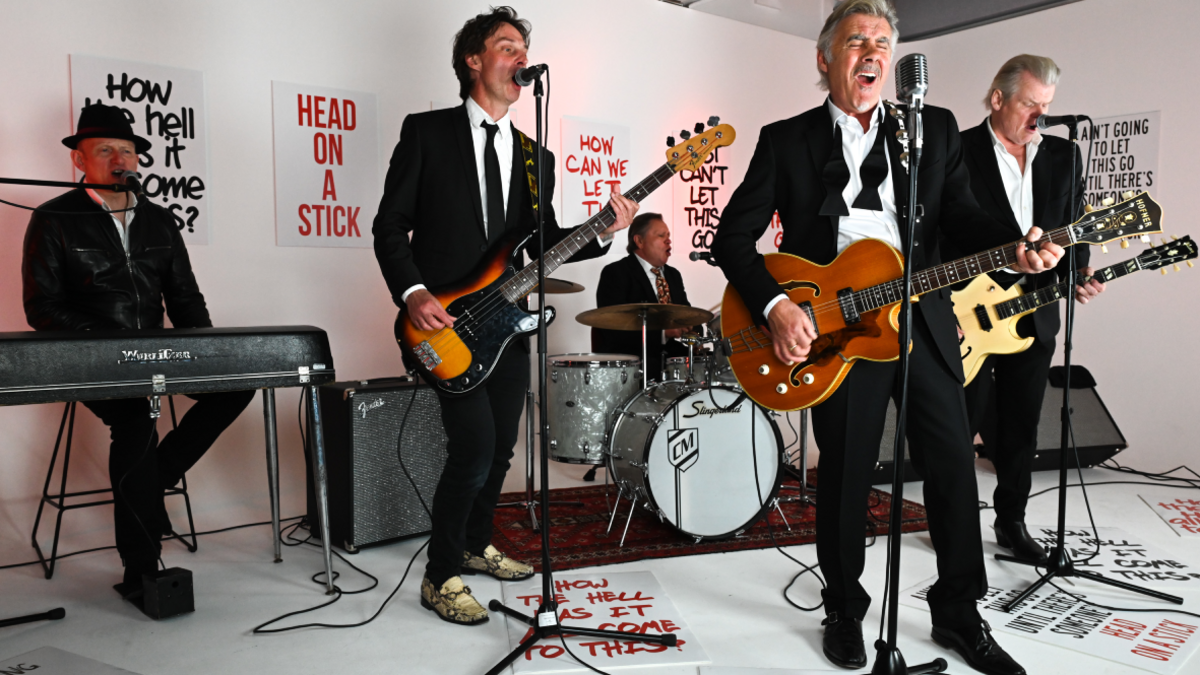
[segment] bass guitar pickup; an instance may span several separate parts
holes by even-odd
[[[441,363],[441,359],[428,341],[423,341],[413,348],[413,352],[426,370],[431,371]]]

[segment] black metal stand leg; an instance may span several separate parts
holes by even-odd
[[[282,547],[280,522],[278,450],[277,423],[275,403],[275,389],[269,388],[263,390],[264,422],[266,445],[266,455],[268,471],[268,482],[273,532],[274,563],[282,562],[281,551]]]
[[[73,439],[73,430],[76,402],[68,402],[65,406],[56,441],[43,489],[43,494],[39,504],[31,537],[31,541],[46,579],[52,578],[56,560],[63,513],[66,507],[66,487],[71,444]],[[37,536],[44,507],[48,504],[57,509],[55,528],[53,537],[50,558],[46,558],[37,540]],[[64,460],[58,495],[49,495],[49,487],[60,448],[62,447]],[[66,445],[61,447],[65,428],[66,434]]]
[[[323,426],[317,385],[308,386],[308,411],[310,451],[312,455],[312,467],[318,512],[319,530],[322,546],[326,577],[326,595],[335,594],[332,566],[332,557],[327,499],[327,474],[323,438]]]

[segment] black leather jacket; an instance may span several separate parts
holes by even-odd
[[[24,308],[29,325],[38,330],[136,329],[164,327],[164,303],[174,328],[212,327],[209,313],[194,276],[184,242],[170,212],[144,199],[138,201],[128,233],[129,255],[125,253],[113,219],[80,188],[42,204],[32,217],[25,236],[22,268]]]

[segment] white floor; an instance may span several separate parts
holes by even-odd
[[[156,623],[122,600],[109,587],[118,580],[119,562],[112,550],[63,560],[52,580],[45,580],[36,566],[0,571],[0,619],[65,606],[67,619],[0,628],[0,661],[40,647],[53,646],[145,675],[176,675],[208,673],[406,673],[484,673],[509,650],[503,618],[495,617],[482,627],[458,627],[440,621],[418,605],[423,553],[405,584],[373,623],[360,628],[336,630],[308,629],[279,635],[253,636],[250,628],[275,616],[324,602],[326,597],[308,578],[322,567],[318,549],[285,549],[283,564],[272,564],[269,528],[262,527],[204,537],[198,553],[189,555],[176,544],[167,545],[167,564],[185,566],[195,574],[196,613]],[[604,569],[653,571],[716,665],[787,669],[836,669],[820,655],[821,612],[801,613],[784,602],[780,592],[797,568],[774,549],[629,563]],[[1098,525],[1123,528],[1193,564],[1200,564],[1200,539],[1180,539],[1138,499],[1139,486],[1095,486],[1090,492]],[[423,539],[362,552],[350,560],[380,577],[380,587],[368,594],[347,596],[333,606],[292,621],[359,622],[375,612],[400,579],[411,556],[424,543]],[[1000,642],[1032,673],[1083,673],[1103,675],[1131,672],[1115,663],[1003,634]],[[900,647],[910,665],[945,656],[953,673],[971,673],[961,659],[930,642],[928,613],[901,608]],[[902,589],[932,575],[936,566],[926,533],[904,536]],[[882,590],[885,549],[882,539],[867,555],[867,586]],[[1057,501],[1053,493],[1032,499],[1028,522],[1054,523]],[[500,597],[500,582],[473,577],[470,584],[481,601]],[[792,595],[800,604],[816,604],[818,585],[808,576]],[[1069,524],[1084,524],[1087,519],[1078,490],[1071,490]],[[982,495],[988,499],[995,482],[989,464],[981,461],[977,471]],[[815,564],[815,551],[812,545],[789,548],[791,555]],[[869,650],[878,626],[878,602],[865,625]],[[657,675],[698,672],[691,667],[638,669]],[[1034,491],[1057,483],[1054,473],[1036,473]],[[1189,592],[1183,609],[1200,612],[1200,592]],[[1119,478],[1110,471],[1088,470],[1089,482]],[[347,588],[361,587],[351,570],[338,583]],[[989,527],[985,532],[985,554],[997,553]],[[4,563],[24,557],[8,542]],[[908,484],[905,497],[920,500],[919,484]],[[1180,672],[1200,672],[1195,659]],[[992,511],[983,511],[980,524],[990,525]]]

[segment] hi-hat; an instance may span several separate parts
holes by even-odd
[[[546,294],[559,294],[576,293],[584,291],[585,287],[580,284],[560,279],[552,278],[546,278]],[[535,285],[531,294],[537,294],[537,286]]]
[[[715,316],[707,310],[682,305],[654,303],[630,303],[593,309],[577,315],[576,320],[584,325],[611,330],[641,331],[644,317],[647,330],[665,330],[688,327],[708,322]]]

